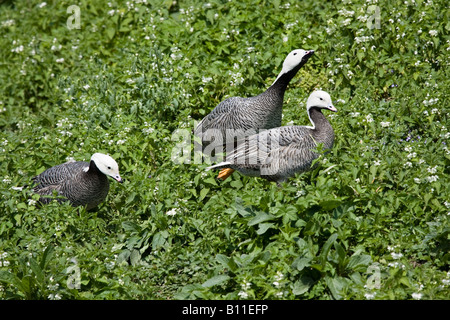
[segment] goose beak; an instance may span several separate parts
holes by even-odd
[[[304,54],[303,60],[306,60],[313,55],[315,51],[313,50],[308,50],[310,51],[306,51],[305,56]]]
[[[113,177],[113,178],[120,183],[123,183],[123,179],[118,175],[116,176]]]
[[[337,110],[333,105],[329,105],[328,108],[330,111],[337,112]]]

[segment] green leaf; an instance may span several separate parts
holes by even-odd
[[[209,188],[204,188],[200,191],[200,195],[198,200],[201,201],[204,199],[210,190]]]
[[[331,235],[324,245],[322,249],[322,251],[320,255],[320,259],[322,267],[324,267],[327,260],[328,254],[332,244],[336,241],[338,235],[336,234],[338,233],[335,233]]]
[[[341,277],[336,277],[330,278],[332,277],[326,277],[326,283],[332,294],[335,299],[339,300],[343,298],[344,289],[348,286],[349,282],[349,280],[345,278]]]
[[[162,232],[158,232],[153,236],[152,243],[152,250],[154,250],[158,249],[163,246],[166,242],[166,238],[165,236]]]
[[[54,252],[54,248],[52,245],[48,245],[44,251],[41,261],[39,265],[42,270],[45,270],[48,264],[51,260],[53,256]]]
[[[33,272],[36,277],[36,279],[38,282],[38,283],[42,285],[44,282],[44,274],[42,270],[37,262],[34,258],[30,257],[29,260],[29,265]]]
[[[259,223],[267,221],[272,220],[275,218],[274,216],[268,213],[262,212],[258,212],[255,217],[251,219],[248,223],[248,226],[252,226]]]
[[[222,254],[217,254],[216,256],[216,260],[224,266],[224,268],[228,268],[231,271],[236,271],[237,267],[237,266],[233,259],[226,256]]]
[[[18,209],[27,209],[28,207],[25,203],[21,202],[22,203],[18,203],[17,206]]]
[[[243,183],[239,180],[235,180],[231,182],[230,185],[232,187],[236,189],[239,189],[243,187]]]
[[[122,222],[122,226],[125,231],[132,232],[138,232],[140,231],[140,227],[136,223],[129,221],[124,221],[126,222]]]
[[[140,262],[141,258],[141,255],[138,250],[134,249],[131,252],[130,257],[130,261],[131,265],[135,266],[136,265]]]
[[[202,287],[208,288],[213,286],[221,284],[225,282],[230,279],[230,277],[226,275],[218,275],[209,279],[202,284]]]
[[[293,287],[293,291],[292,291],[294,295],[300,295],[305,293],[311,288],[314,283],[313,279],[308,276],[302,276],[301,278],[294,283]]]
[[[113,39],[116,32],[116,29],[113,27],[108,28],[106,29],[106,33],[109,39],[111,40]]]
[[[366,271],[368,266],[372,261],[372,259],[370,255],[352,255],[349,260],[348,264],[347,265],[347,269],[362,272]]]
[[[297,257],[292,264],[292,267],[297,269],[297,270],[301,271],[306,267],[310,266],[310,262],[312,261],[312,258],[306,257]]]
[[[258,235],[264,234],[267,230],[274,227],[275,225],[272,223],[260,223],[259,225],[259,229],[256,231]]]
[[[323,209],[327,210],[331,210],[336,208],[340,206],[342,202],[339,200],[326,200],[321,202],[320,201],[320,205]]]

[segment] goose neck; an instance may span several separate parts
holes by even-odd
[[[101,175],[102,174],[100,170],[98,168],[93,160],[90,160],[89,166],[89,170],[86,172],[89,174]]]
[[[325,130],[332,125],[330,125],[330,124],[326,118],[322,113],[320,108],[312,107],[308,109],[308,114],[310,121],[312,125],[312,129],[319,131]]]
[[[300,66],[297,67],[287,72],[280,74],[274,82],[270,88],[273,88],[284,92],[286,89],[289,83],[292,79],[297,73],[300,68]]]

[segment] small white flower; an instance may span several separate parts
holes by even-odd
[[[341,10],[338,10],[338,13],[343,16],[346,17],[351,17],[353,16],[355,12],[350,10],[343,9],[339,9]]]
[[[416,300],[420,300],[422,298],[423,294],[419,293],[413,293],[412,296],[412,298]]]
[[[212,77],[207,77],[203,76],[202,78],[202,82],[205,83],[207,83],[211,81],[212,79]]]
[[[248,297],[248,293],[244,291],[240,291],[238,294],[239,297],[243,299],[247,299]]]
[[[40,8],[42,8],[46,6],[48,4],[45,2],[43,2],[37,6]]]
[[[59,294],[55,294],[51,293],[53,294],[49,294],[48,299],[51,300],[61,300],[61,296]]]
[[[403,255],[404,254],[400,253],[391,252],[391,255],[393,259],[401,259],[399,258],[403,257]]]
[[[389,127],[390,126],[390,122],[380,122],[380,125],[383,127]]]
[[[15,20],[11,19],[10,20],[6,20],[1,23],[2,27],[7,27],[11,26],[15,24]]]
[[[436,30],[431,30],[430,29],[429,34],[434,37],[438,34],[438,31]]]
[[[437,166],[433,167],[431,167],[427,168],[427,171],[432,174],[436,173],[437,169],[436,170]]]
[[[251,282],[247,281],[244,281],[241,285],[242,289],[244,290],[248,290],[251,286]]]
[[[348,18],[344,20],[340,23],[344,26],[346,26],[350,24],[352,20],[351,18]]]
[[[11,52],[13,52],[18,53],[23,51],[24,49],[23,45],[21,45],[11,50]]]
[[[446,286],[450,285],[450,279],[443,279],[442,282],[444,286]]]
[[[284,277],[284,275],[279,271],[277,271],[277,273],[274,278],[278,281],[282,280]]]
[[[373,122],[373,119],[371,114],[369,114],[365,117],[365,121],[367,121],[369,123]]]
[[[299,190],[298,192],[297,190],[296,196],[299,197],[303,196],[307,193],[306,192],[305,190]]]
[[[418,184],[420,184],[421,180],[418,178],[414,178],[414,182]]]
[[[364,295],[367,300],[371,300],[375,298],[376,292],[371,292],[373,293],[365,293]]]
[[[175,208],[172,209],[167,212],[166,211],[166,215],[171,216],[175,216],[178,212],[176,211],[179,211]]]
[[[63,63],[64,62],[64,58],[60,58],[55,60],[57,61],[55,62],[59,63]]]

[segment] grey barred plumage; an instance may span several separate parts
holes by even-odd
[[[288,126],[273,128],[247,137],[238,141],[238,147],[228,145],[225,161],[207,168],[207,170],[229,168],[236,170],[245,175],[260,177],[280,183],[297,173],[309,170],[313,162],[318,156],[315,150],[320,142],[325,149],[331,149],[334,142],[334,132],[332,126],[322,113],[321,109],[327,109],[331,111],[337,111],[333,105],[329,94],[323,91],[314,91],[307,100],[307,110],[312,126]]]
[[[79,161],[73,162],[67,162],[50,168],[33,178],[34,186],[33,191],[41,196],[40,202],[46,204],[54,199],[53,195],[55,192],[58,196],[57,199],[59,202],[68,201],[74,206],[86,206],[87,211],[96,207],[106,198],[109,191],[109,182],[107,174],[119,182],[123,182],[119,174],[118,166],[114,159],[107,155],[96,153],[91,157],[90,162]]]
[[[200,137],[202,146],[211,145],[216,146],[220,146],[227,142],[233,141],[235,136],[230,137],[226,134],[226,130],[236,130],[237,136],[246,136],[248,131],[262,129],[267,129],[277,127],[281,125],[284,94],[288,84],[298,71],[308,60],[314,52],[313,50],[306,51],[301,49],[297,49],[289,53],[284,62],[282,70],[272,85],[264,92],[254,97],[242,98],[244,97],[232,97],[225,100],[220,103],[198,124],[194,132],[196,136]]]

